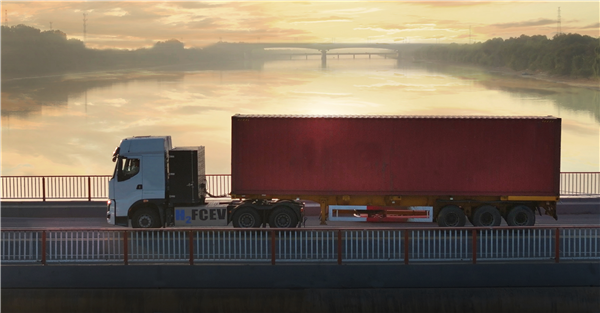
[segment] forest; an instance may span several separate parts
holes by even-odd
[[[422,61],[436,61],[450,63],[476,65],[490,67],[506,67],[516,71],[544,72],[550,75],[564,76],[572,78],[600,78],[600,39],[576,34],[559,34],[550,39],[541,35],[530,36],[522,35],[517,38],[510,38],[505,40],[501,38],[496,38],[472,44],[461,44],[437,45],[424,48],[417,51],[415,58]]]
[[[77,39],[67,39],[67,34],[58,30],[43,31],[26,25],[17,25],[12,27],[2,26],[1,33],[1,56],[2,60],[1,73],[3,78],[14,78],[39,76],[72,72],[79,72],[144,68],[154,68],[165,66],[192,64],[210,67],[233,62],[236,58],[218,48],[201,49],[197,48],[185,48],[183,43],[174,39],[156,43],[150,48],[142,48],[134,50],[102,49],[92,49],[86,48],[84,43]]]

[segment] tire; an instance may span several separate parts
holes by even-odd
[[[441,210],[437,217],[437,222],[440,227],[463,227],[466,222],[466,217],[464,213],[458,206],[454,205],[448,205],[441,209]]]
[[[270,227],[275,228],[292,228],[296,227],[298,223],[298,219],[296,215],[290,207],[280,206],[274,209],[269,216],[269,223]]]
[[[474,226],[481,227],[487,227],[500,226],[502,221],[502,217],[498,209],[491,205],[484,205],[477,208],[472,216],[471,221]]]
[[[234,227],[239,228],[256,228],[260,227],[262,222],[259,214],[254,208],[248,207],[237,208],[233,216],[232,222]]]
[[[134,213],[132,217],[132,228],[159,228],[161,224],[159,215],[156,209],[150,208],[141,208]]]
[[[535,226],[535,215],[533,211],[528,207],[524,205],[517,205],[509,211],[506,217],[506,221],[509,226]]]

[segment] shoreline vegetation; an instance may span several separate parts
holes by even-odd
[[[420,49],[414,55],[415,60],[419,62],[425,62],[451,64],[462,66],[476,66],[481,67],[491,72],[503,75],[519,76],[549,82],[558,83],[587,88],[600,89],[600,39],[576,34],[559,34],[550,39],[545,36],[538,35],[532,36],[521,35],[520,37],[507,39],[497,38],[471,44],[434,45]]]
[[[558,84],[567,85],[573,87],[590,89],[600,91],[600,78],[581,78],[555,75],[551,75],[546,72],[540,71],[532,72],[534,71],[518,71],[505,67],[494,67],[477,65],[462,63],[451,63],[451,64],[443,62],[427,61],[416,61],[416,63],[421,63],[448,66],[453,66],[467,69],[470,68],[480,70],[501,77],[507,77],[533,80],[553,84]]]
[[[58,30],[44,31],[26,25],[2,26],[2,38],[2,83],[29,79],[55,77],[60,77],[64,79],[99,80],[136,79],[177,75],[176,70],[170,71],[165,69],[189,67],[200,70],[235,68],[241,66],[239,52],[227,48],[226,44],[218,45],[202,48],[184,48],[184,43],[174,39],[163,42],[158,42],[151,48],[142,48],[134,50],[96,49],[89,49],[78,39],[68,39],[66,34]],[[505,40],[497,38],[471,44],[434,45],[416,50],[412,56],[415,63],[427,63],[479,68],[490,73],[504,76],[519,77],[591,89],[600,90],[600,39],[576,34],[560,34],[551,39],[544,36],[522,36]]]
[[[66,74],[118,72],[158,69],[193,64],[196,69],[209,69],[228,68],[239,63],[237,54],[233,51],[224,49],[223,45],[214,45],[203,48],[185,48],[183,43],[175,39],[157,42],[150,48],[143,48],[132,50],[104,49],[88,49],[83,42],[77,39],[68,39],[66,34],[58,30],[44,31],[22,24],[9,27],[1,26],[2,62],[1,72],[3,80],[14,80],[27,78],[50,77]]]
[[[519,77],[536,80],[552,83],[569,85],[573,87],[586,88],[600,91],[600,78],[580,78],[564,76],[559,76],[549,75],[548,73],[544,72],[517,71],[507,68],[486,68],[488,72],[492,73],[496,73],[500,75]]]

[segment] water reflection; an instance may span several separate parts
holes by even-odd
[[[322,70],[320,58],[300,60],[283,60],[233,65],[227,70],[210,70],[188,67],[158,71],[85,74],[2,82],[2,175],[106,174],[111,172],[113,164],[109,161],[111,152],[120,139],[135,135],[172,135],[175,146],[206,145],[208,173],[230,173],[230,121],[232,114],[240,114],[433,115],[555,115],[563,118],[563,144],[562,171],[599,171],[599,91],[530,80],[497,76],[481,70],[454,68],[440,68],[389,59],[356,59],[330,59]]]
[[[422,66],[432,73],[443,73],[464,79],[470,80],[488,89],[504,91],[517,100],[527,99],[533,102],[540,100],[547,100],[552,101],[559,111],[565,110],[587,114],[589,114],[594,118],[596,122],[600,123],[600,85],[594,89],[590,88],[573,87],[565,84],[555,83],[550,81],[536,80],[528,77],[510,76],[500,73],[496,73],[475,68],[471,68],[434,64],[425,64]]]
[[[153,80],[169,82],[174,82],[183,79],[184,73],[145,73],[141,72],[135,73],[116,73],[110,73],[88,74],[72,75],[26,79],[2,80],[2,103],[1,112],[2,116],[13,116],[26,117],[31,114],[41,112],[43,107],[66,107],[69,102],[69,98],[85,96],[88,91],[92,91],[97,89],[108,88],[116,84],[126,84],[132,81],[139,80]]]

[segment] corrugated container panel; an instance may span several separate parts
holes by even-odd
[[[525,195],[538,196],[559,194],[561,119],[552,117],[393,116],[293,116],[237,115],[232,117],[232,193],[238,194],[366,195]]]

